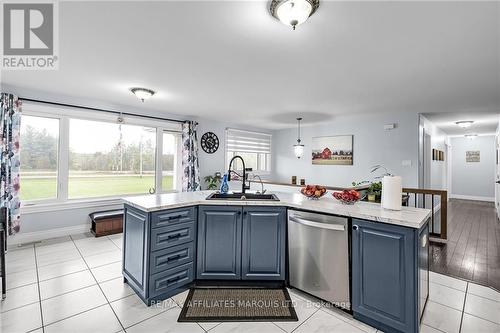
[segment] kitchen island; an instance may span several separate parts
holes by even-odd
[[[428,295],[428,222],[431,212],[425,209],[403,207],[401,211],[383,210],[379,204],[359,202],[354,205],[344,205],[329,196],[316,200],[310,200],[298,193],[287,193],[275,192],[280,201],[205,200],[210,191],[129,197],[125,199],[123,273],[125,279],[143,301],[148,304],[168,298],[203,280],[223,285],[226,281],[276,283],[288,285],[287,266],[294,258],[287,256],[287,209],[339,216],[348,218],[351,295],[351,308],[354,317],[384,331],[418,332],[420,318]]]

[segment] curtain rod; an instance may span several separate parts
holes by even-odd
[[[46,104],[50,104],[65,107],[79,108],[88,110],[104,112],[117,114],[118,115],[122,115],[140,117],[153,119],[167,121],[172,122],[183,123],[187,120],[180,120],[168,118],[155,117],[155,116],[140,115],[124,112],[103,109],[91,107],[74,105],[63,103],[53,102],[41,100],[19,97],[23,101],[34,102]]]

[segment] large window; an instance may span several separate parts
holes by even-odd
[[[20,144],[20,151],[21,167],[20,171],[21,199],[31,201],[57,198],[58,158],[59,132],[59,120],[53,118],[29,116],[23,115],[21,123]]]
[[[81,198],[111,196],[131,194],[147,193],[155,188],[155,164],[156,132],[155,128],[77,119],[70,119],[69,134],[69,175],[68,198]]]
[[[57,202],[102,198],[114,198],[129,195],[166,192],[179,189],[180,177],[180,124],[132,116],[125,117],[123,122],[118,122],[116,115],[83,110],[77,108],[67,109],[30,103],[26,103],[23,107],[20,138],[21,152],[21,197],[23,204],[36,204],[50,201]]]
[[[162,190],[165,191],[171,190],[175,190],[177,186],[176,178],[178,175],[178,171],[180,152],[180,135],[175,133],[169,132],[163,132],[162,135],[163,144],[162,151]]]
[[[251,168],[256,173],[265,174],[271,172],[271,134],[232,129],[228,128],[226,131],[226,161],[227,167],[232,157],[239,155],[244,159],[246,168]],[[235,160],[233,167],[233,169],[242,170],[242,166],[239,160]]]

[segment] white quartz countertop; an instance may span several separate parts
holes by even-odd
[[[224,205],[228,206],[232,205],[243,206],[281,206],[312,211],[320,213],[332,214],[357,218],[414,228],[418,228],[422,227],[431,215],[431,211],[426,209],[407,207],[402,207],[402,211],[396,211],[383,209],[379,203],[359,202],[353,205],[345,205],[339,202],[328,193],[322,198],[318,200],[309,200],[299,193],[273,192],[281,201],[240,201],[218,200],[206,200],[206,197],[214,191],[199,191],[197,192],[188,192],[146,195],[123,198],[125,203],[142,211],[151,212],[168,209],[197,205]]]
[[[299,193],[272,192],[277,195],[280,201],[241,201],[219,200],[208,200],[204,199],[213,191],[201,191],[197,192],[189,192],[158,194],[129,197],[123,199],[126,204],[141,210],[148,212],[197,205],[215,205],[238,206],[282,206],[312,211],[314,212],[332,214],[352,217],[408,227],[420,229],[431,215],[431,211],[427,209],[408,207],[402,207],[402,210],[398,211],[383,209],[380,204],[367,202],[358,202],[353,205],[344,205],[335,199],[328,193],[322,198],[318,200],[310,200]]]

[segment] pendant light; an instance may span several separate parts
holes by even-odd
[[[298,118],[296,118],[298,122],[298,133],[297,144],[294,145],[294,153],[295,155],[299,160],[303,155],[304,150],[304,146],[305,145],[301,144],[300,133],[300,121],[303,119],[300,117]]]

